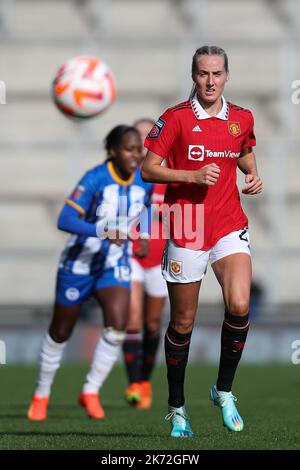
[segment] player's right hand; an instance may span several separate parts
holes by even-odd
[[[135,249],[134,254],[136,257],[140,258],[144,258],[148,256],[149,254],[149,240],[147,239],[139,239],[138,242],[138,247]]]
[[[203,184],[209,186],[214,186],[218,179],[220,174],[220,170],[219,166],[214,163],[203,166],[201,169],[194,171],[193,174],[193,178],[195,183],[200,185]]]

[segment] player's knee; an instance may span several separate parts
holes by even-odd
[[[152,320],[148,320],[145,322],[144,329],[146,330],[152,334],[153,334],[159,331],[161,326],[160,323],[160,319],[150,319]]]
[[[194,308],[187,307],[185,308],[179,308],[177,307],[176,309],[172,309],[171,318],[172,318],[171,323],[171,324],[175,329],[177,331],[184,334],[188,333],[192,331],[194,322],[195,312]]]
[[[70,338],[72,332],[72,328],[71,328],[64,326],[59,327],[53,328],[49,330],[49,334],[50,336],[53,340],[54,341],[58,343],[62,343],[66,341]]]
[[[127,329],[128,323],[127,318],[120,318],[116,317],[110,320],[112,321],[109,322],[109,326],[113,328],[114,330],[119,331],[124,331]]]
[[[121,344],[124,342],[126,334],[125,332],[125,328],[124,330],[118,330],[112,327],[105,327],[103,333],[103,337],[109,342],[113,344]]]
[[[171,321],[171,325],[177,332],[182,334],[186,334],[191,332],[193,328],[193,320],[187,317],[182,317],[184,318],[178,318]]]
[[[129,311],[129,318],[133,320],[131,321],[141,321],[141,319],[143,316],[143,311],[141,307],[137,305],[131,303]]]
[[[249,308],[249,304],[246,300],[242,299],[234,299],[233,301],[229,302],[227,309],[232,315],[240,316],[244,316],[248,314]]]
[[[141,315],[136,314],[136,312],[132,311],[130,311],[129,317],[127,321],[126,328],[126,329],[133,330],[138,330],[142,329],[143,322],[142,317]]]
[[[118,331],[125,331],[127,327],[129,320],[128,307],[130,307],[126,304],[123,304],[119,302],[114,302],[112,298],[112,302],[105,314],[105,318],[107,319],[107,326],[111,327]]]

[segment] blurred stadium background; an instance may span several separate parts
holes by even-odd
[[[192,55],[197,47],[207,43],[223,46],[228,53],[231,76],[225,95],[229,100],[254,111],[258,144],[256,150],[260,173],[265,185],[263,195],[253,198],[242,196],[243,205],[250,220],[254,268],[252,308],[253,325],[244,361],[254,362],[275,361],[290,362],[292,341],[300,338],[300,300],[299,277],[300,253],[300,188],[297,168],[299,147],[300,107],[292,103],[292,82],[300,77],[299,47],[300,25],[300,4],[298,0],[127,0],[0,0],[0,78],[6,85],[6,104],[0,105],[1,127],[0,215],[1,219],[0,272],[0,339],[6,343],[7,363],[36,361],[41,338],[51,314],[57,261],[66,236],[56,229],[56,218],[65,198],[83,171],[103,160],[102,140],[110,128],[120,123],[129,123],[140,117],[158,117],[165,108],[187,98],[191,85],[190,72]],[[73,123],[60,114],[51,102],[50,83],[58,67],[67,59],[78,54],[93,54],[101,58],[111,67],[117,81],[117,101],[107,113],[87,123]],[[219,331],[223,314],[221,293],[210,269],[202,287],[197,328],[194,335],[191,355],[194,360],[215,361],[219,353]],[[90,358],[101,327],[101,317],[98,307],[89,302],[84,309],[83,318],[65,355],[68,360],[85,360]]]

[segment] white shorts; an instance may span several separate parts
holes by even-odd
[[[223,237],[210,249],[206,251],[197,250],[193,250],[178,246],[172,240],[168,240],[166,244],[162,260],[162,274],[164,279],[169,282],[187,283],[200,281],[204,276],[206,272],[208,263],[212,264],[222,258],[235,253],[245,253],[251,256],[250,247],[250,241],[248,229],[246,228],[241,230],[235,231]]]
[[[160,265],[150,268],[145,269],[133,258],[131,258],[131,280],[134,281],[140,282],[144,284],[144,291],[147,295],[155,297],[164,297],[168,296],[168,292],[166,283],[162,276],[161,269]]]

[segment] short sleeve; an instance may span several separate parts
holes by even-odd
[[[157,121],[149,133],[145,140],[144,145],[148,150],[150,150],[163,158],[165,158],[169,152],[178,135],[178,125],[172,110],[167,110]]]
[[[93,199],[95,192],[94,176],[92,171],[88,171],[81,179],[67,200],[66,203],[77,209],[80,213],[84,214],[89,208]]]
[[[242,149],[249,147],[254,147],[256,144],[256,138],[254,132],[254,120],[253,116],[251,112],[249,112],[249,124],[248,128],[247,133],[244,140],[242,144]]]

